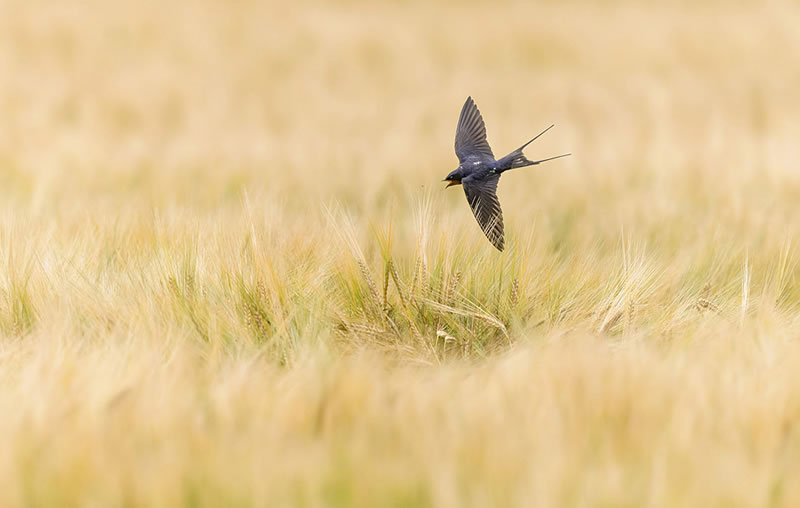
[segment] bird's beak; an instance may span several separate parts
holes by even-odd
[[[460,184],[460,181],[455,180],[451,180],[449,181],[445,179],[441,180],[444,182],[448,182],[448,185],[444,188],[448,188],[451,186],[457,185]]]

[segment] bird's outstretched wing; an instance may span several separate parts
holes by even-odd
[[[475,156],[488,157],[494,160],[492,151],[487,141],[485,125],[480,112],[471,97],[468,97],[462,109],[458,122],[455,140],[455,151],[459,159],[462,163],[471,155]]]
[[[462,180],[462,184],[468,202],[476,219],[489,241],[501,252],[504,248],[504,229],[502,211],[496,193],[499,175],[493,174],[484,178],[476,180],[469,178]]]

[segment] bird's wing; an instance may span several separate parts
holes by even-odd
[[[477,221],[488,239],[498,250],[503,251],[504,247],[504,229],[502,211],[496,193],[499,175],[493,174],[481,179],[467,178],[461,181],[468,202]]]
[[[458,122],[455,140],[455,151],[461,163],[471,155],[487,156],[493,160],[494,158],[492,151],[487,141],[485,125],[480,112],[471,97],[468,97],[462,109]]]

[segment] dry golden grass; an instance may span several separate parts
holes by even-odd
[[[175,2],[10,0],[0,6],[0,506],[799,506],[800,468],[800,261],[797,254],[800,232],[800,59],[800,7],[794,2],[719,2],[365,3]],[[554,121],[558,126],[530,147],[533,158],[573,151],[574,157],[504,175],[499,190],[506,217],[507,251],[499,254],[484,239],[459,189],[442,190],[439,180],[456,166],[452,145],[457,114],[466,95],[476,97],[496,153],[508,152]]]

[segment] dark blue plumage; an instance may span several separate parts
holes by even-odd
[[[489,240],[501,252],[504,248],[504,230],[502,212],[496,193],[497,185],[501,174],[506,170],[538,164],[543,162],[570,155],[566,154],[537,161],[529,161],[523,153],[524,148],[550,129],[553,125],[517,149],[505,156],[496,160],[487,139],[485,125],[481,115],[472,98],[468,97],[462,109],[457,126],[455,141],[455,151],[460,163],[458,168],[449,174],[444,180],[449,182],[448,187],[455,185],[462,185],[467,199],[478,223]]]

